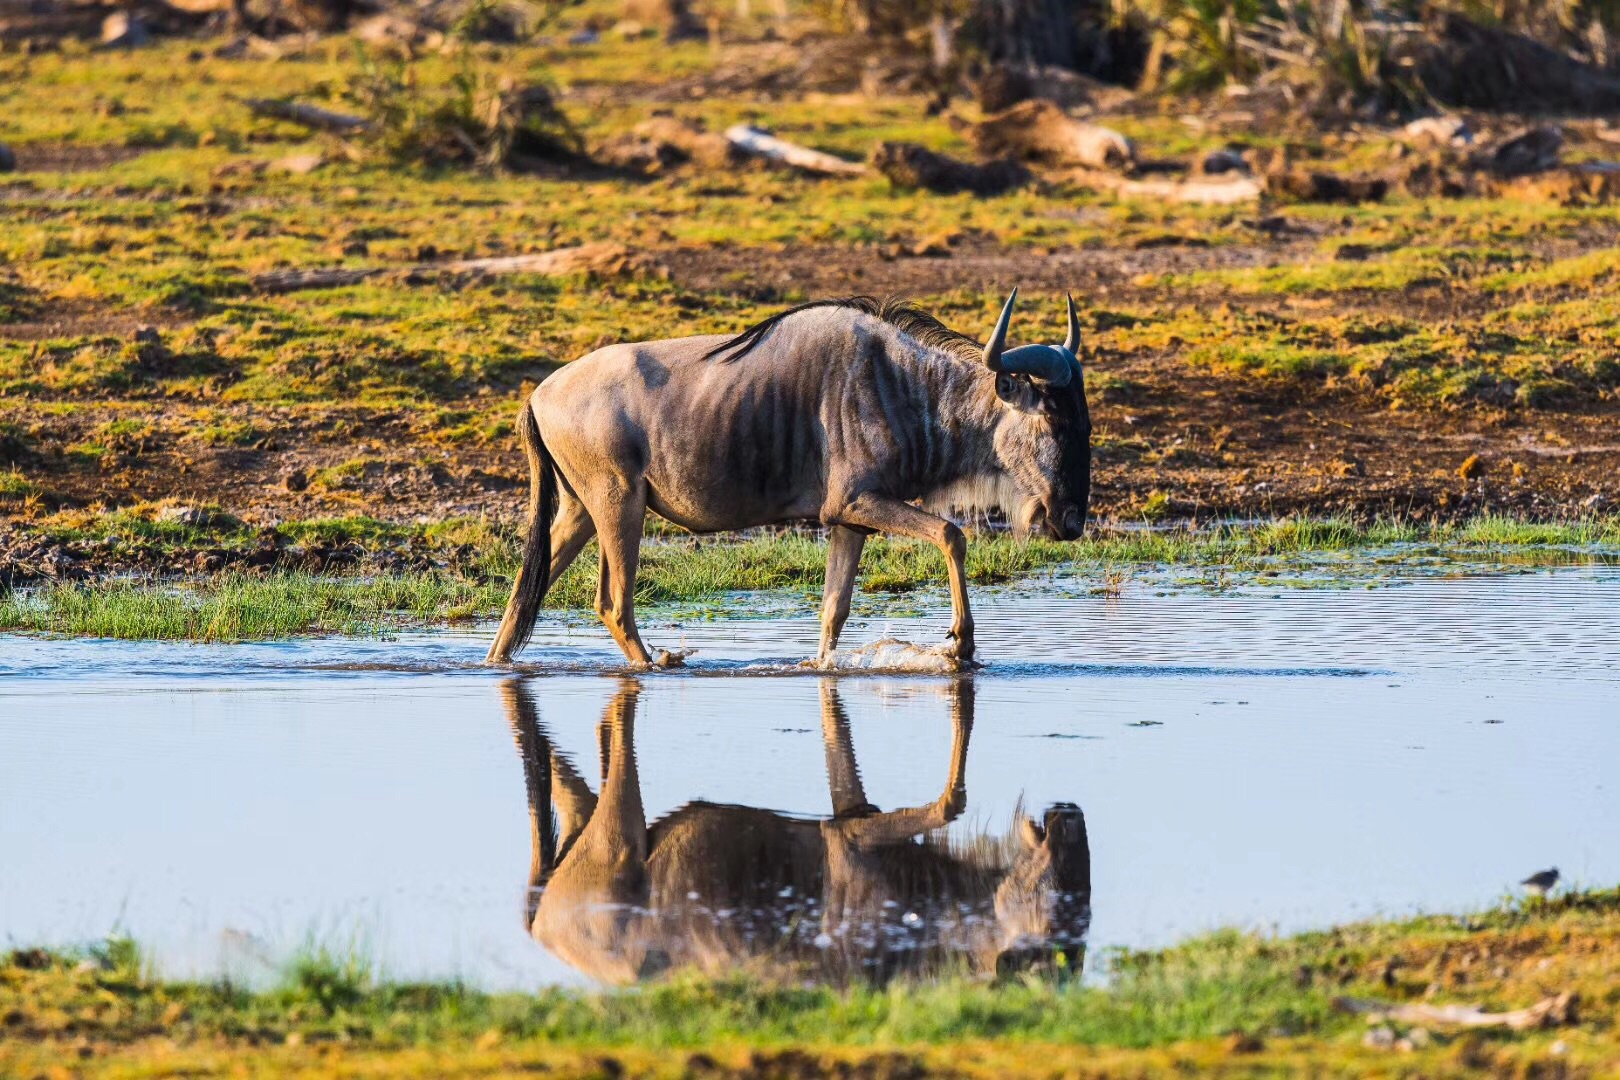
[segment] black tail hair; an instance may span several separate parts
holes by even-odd
[[[534,702],[526,685],[521,680],[512,680],[502,687],[507,701],[510,722],[523,767],[530,818],[531,842],[531,865],[524,906],[525,932],[532,926],[542,891],[557,863],[557,836],[555,814],[551,799],[552,779],[551,744],[539,722]]]
[[[529,642],[541,606],[549,588],[549,576],[551,557],[550,530],[558,508],[558,481],[554,462],[544,443],[531,404],[526,401],[519,419],[518,431],[530,468],[530,519],[522,563],[512,598],[516,632],[511,651],[516,652]]]

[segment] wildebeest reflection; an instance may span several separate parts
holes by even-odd
[[[941,974],[1080,973],[1090,915],[1090,858],[1084,815],[1073,803],[1053,804],[1039,822],[1019,814],[1012,837],[947,838],[943,830],[965,810],[965,764],[973,719],[973,683],[950,683],[952,740],[949,770],[941,796],[925,805],[882,812],[868,801],[856,763],[848,720],[832,679],[821,686],[822,729],[834,815],[818,821],[740,805],[690,802],[649,825],[645,819],[633,738],[639,683],[624,680],[597,729],[605,776],[597,795],[546,736],[525,685],[516,680],[503,686],[527,781],[533,846],[526,920],[533,937],[574,968],[604,982],[627,983],[678,970],[717,975],[756,968],[839,984]]]

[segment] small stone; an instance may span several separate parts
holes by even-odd
[[[128,13],[120,11],[108,15],[103,21],[101,31],[101,41],[103,45],[110,47],[135,48],[151,44],[151,33],[144,22]]]
[[[198,527],[207,525],[212,516],[207,511],[199,508],[186,506],[169,506],[159,510],[156,516],[157,521],[165,523],[173,523],[188,527]]]
[[[296,175],[306,175],[323,166],[326,162],[324,155],[317,153],[289,155],[270,164],[270,168],[275,171]]]
[[[1199,162],[1198,171],[1205,175],[1219,175],[1229,173],[1248,173],[1249,167],[1241,153],[1228,149],[1217,149],[1206,154]]]
[[[1397,1040],[1394,1031],[1386,1025],[1379,1025],[1368,1030],[1364,1036],[1362,1042],[1364,1046],[1376,1049],[1394,1049]]]
[[[1247,1054],[1256,1053],[1264,1049],[1264,1041],[1255,1035],[1242,1032],[1234,1032],[1228,1036],[1225,1042],[1225,1048],[1229,1054]]]

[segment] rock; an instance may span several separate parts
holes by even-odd
[[[1264,1041],[1251,1033],[1235,1032],[1228,1036],[1225,1042],[1225,1048],[1229,1054],[1249,1054],[1256,1053],[1264,1049]]]
[[[1397,1041],[1395,1033],[1388,1025],[1379,1025],[1369,1029],[1363,1037],[1362,1042],[1364,1046],[1375,1049],[1393,1049]]]
[[[0,173],[14,171],[17,166],[15,154],[9,147],[0,142]]]
[[[1389,189],[1389,181],[1380,177],[1346,177],[1299,169],[1289,169],[1266,176],[1265,191],[1272,196],[1284,196],[1300,201],[1351,204],[1382,201]]]
[[[1229,173],[1248,173],[1249,164],[1240,152],[1228,149],[1218,149],[1208,153],[1198,161],[1195,172],[1201,175],[1219,175]]]
[[[1465,120],[1455,116],[1446,115],[1419,118],[1410,122],[1401,129],[1399,137],[1403,143],[1416,149],[1430,149],[1449,146],[1454,147],[1466,146],[1474,141],[1474,133]]]
[[[1475,157],[1475,165],[1503,178],[1523,176],[1550,169],[1558,165],[1564,140],[1563,132],[1558,127],[1538,126],[1519,132]]]
[[[566,42],[571,46],[579,47],[597,44],[600,40],[600,35],[596,30],[587,28],[569,36]]]
[[[593,155],[598,161],[650,175],[657,175],[687,163],[706,171],[726,169],[736,164],[742,156],[724,136],[704,130],[701,126],[669,116],[656,116],[636,126],[633,132],[617,136],[604,142]]]
[[[107,47],[136,48],[151,44],[152,35],[146,25],[139,17],[120,11],[108,15],[103,21],[101,29],[101,43]]]
[[[316,153],[290,155],[271,163],[270,168],[275,171],[296,175],[306,175],[323,166],[326,162],[324,155]]]
[[[185,506],[168,506],[160,509],[156,515],[157,522],[177,524],[188,527],[197,527],[206,526],[213,516],[206,510],[200,508]]]
[[[132,334],[130,340],[136,357],[142,365],[149,367],[160,366],[172,356],[163,341],[161,333],[157,328],[149,326],[140,326]]]

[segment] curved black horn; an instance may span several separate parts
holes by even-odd
[[[1019,290],[1015,286],[1004,305],[991,337],[984,347],[982,356],[985,364],[992,372],[1002,372],[1002,357],[1011,316]]]
[[[1064,348],[1078,359],[1081,339],[1079,322],[1075,303],[1071,294],[1066,294],[1068,328]]]
[[[1067,386],[1073,377],[1076,369],[1076,361],[1071,353],[1058,347],[1041,344],[1030,344],[1006,351],[1000,358],[1000,370],[1009,373],[1024,374],[1055,387]]]

